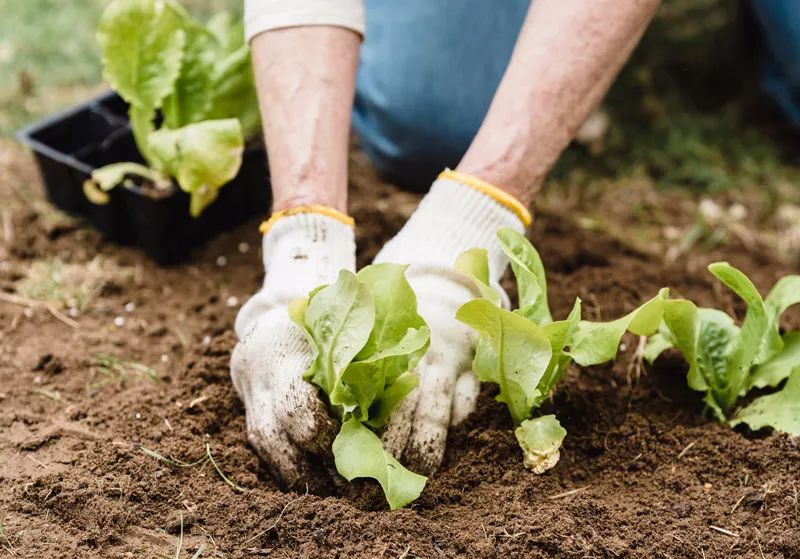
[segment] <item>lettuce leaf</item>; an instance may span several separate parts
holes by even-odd
[[[500,392],[496,399],[506,404],[515,424],[529,418],[533,402],[538,396],[537,388],[542,377],[546,371],[552,355],[552,349],[550,341],[541,328],[531,321],[521,315],[499,308],[489,300],[480,298],[468,302],[457,310],[456,318],[477,331],[487,343],[477,349],[484,354],[476,356],[476,361],[482,362],[475,370],[481,380],[494,382],[500,386]]]
[[[787,308],[800,301],[800,276],[787,276],[778,281],[765,301],[745,274],[724,261],[709,265],[709,271],[748,304],[745,317],[740,328],[725,312],[708,308],[697,308],[692,302],[684,300],[665,301],[664,322],[659,333],[649,341],[645,356],[652,363],[663,350],[673,347],[681,352],[689,365],[687,380],[691,388],[705,393],[704,400],[708,408],[719,421],[735,425],[746,423],[755,429],[767,426],[792,434],[796,428],[793,420],[795,409],[789,397],[796,389],[788,383],[780,392],[760,397],[746,408],[736,413],[738,401],[752,389],[778,386],[800,366],[800,332],[790,332],[781,336],[779,326],[780,316]]]
[[[551,414],[523,421],[515,431],[515,435],[523,451],[524,462],[525,466],[540,474],[555,466],[560,457],[560,447],[567,433],[555,416]]]
[[[137,148],[150,166],[156,171],[176,180],[180,188],[190,194],[190,213],[196,217],[216,199],[219,189],[236,175],[241,163],[245,135],[251,135],[259,126],[258,107],[248,48],[244,41],[241,22],[235,22],[225,13],[218,14],[205,25],[196,20],[174,0],[113,0],[105,9],[98,27],[97,38],[102,51],[103,73],[106,80],[129,104],[129,120]],[[86,193],[100,204],[106,199],[88,184]]]
[[[155,168],[176,178],[181,189],[190,194],[190,214],[196,218],[218,195],[219,189],[236,176],[241,165],[244,143],[240,122],[236,119],[202,121],[173,130],[165,128],[152,132],[149,136],[148,142]]]
[[[416,296],[405,278],[406,265],[380,264],[365,267],[357,275],[342,269],[335,283],[312,290],[307,299],[292,301],[289,307],[289,316],[305,330],[316,357],[305,374],[305,379],[319,387],[326,397],[333,414],[342,420],[341,429],[333,444],[333,452],[338,472],[349,480],[362,477],[373,478],[379,482],[392,509],[404,506],[418,497],[425,485],[426,478],[409,471],[385,451],[378,436],[370,430],[385,426],[393,410],[418,385],[418,378],[413,369],[428,348],[430,335],[427,325],[418,313]]]
[[[500,229],[497,235],[503,250],[509,258],[518,285],[520,308],[510,311],[497,307],[500,297],[488,285],[488,265],[486,251],[473,249],[461,255],[456,263],[459,270],[473,278],[483,296],[465,304],[458,310],[456,318],[469,326],[479,334],[472,370],[481,381],[495,383],[501,388],[497,400],[506,404],[513,420],[518,426],[516,433],[527,466],[539,474],[556,464],[559,456],[558,450],[566,433],[554,416],[533,417],[536,411],[553,390],[573,360],[582,365],[595,365],[611,360],[616,354],[621,338],[626,331],[639,335],[653,334],[660,326],[668,290],[664,289],[655,297],[624,317],[611,322],[595,323],[581,320],[581,301],[577,298],[566,320],[554,321],[549,308],[545,271],[539,254],[525,237],[512,229]]]
[[[186,39],[181,16],[168,3],[157,0],[116,0],[107,6],[99,22],[97,37],[102,53],[103,73],[104,79],[130,104],[137,107],[152,110],[160,108],[163,100],[172,93],[176,81],[180,73]]]
[[[730,423],[734,426],[743,423],[747,424],[750,428],[756,430],[766,427],[770,427],[793,436],[800,436],[800,367],[796,367],[790,374],[786,383],[782,389],[775,393],[759,397],[746,407],[740,411]]]
[[[333,443],[333,450],[337,471],[349,481],[358,478],[373,478],[381,485],[391,510],[403,507],[414,501],[421,493],[427,481],[426,477],[412,472],[405,468],[383,448],[381,440],[358,420],[352,417],[343,423],[340,431]]]

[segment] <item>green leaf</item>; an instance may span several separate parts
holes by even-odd
[[[366,423],[372,427],[378,429],[385,426],[391,414],[401,401],[418,386],[419,378],[415,373],[409,371],[401,374],[383,392],[374,405],[374,410],[369,414],[370,418]]]
[[[416,295],[405,277],[406,265],[385,263],[368,266],[359,271],[357,275],[358,280],[366,285],[373,298],[375,309],[375,324],[367,343],[357,357],[359,361],[374,353],[396,346],[407,334],[409,328],[421,328],[426,324],[417,311],[417,302]]]
[[[729,360],[739,334],[738,329],[728,315],[715,309],[697,308],[692,302],[685,300],[665,301],[664,320],[671,333],[674,345],[683,355],[689,365],[687,377],[688,385],[695,390],[707,392],[705,400],[718,419],[723,420],[728,406],[726,392],[728,388],[727,373]]]
[[[149,136],[155,129],[154,121],[156,110],[151,107],[138,107],[135,105],[130,105],[128,112],[129,120],[134,138],[137,148],[145,160],[151,165],[153,165],[153,156],[149,144]]]
[[[241,165],[243,146],[241,127],[237,119],[203,121],[174,130],[166,129],[157,130],[149,135],[148,143],[157,168],[175,177],[181,189],[191,195],[191,215],[196,218],[207,205],[216,199],[219,189],[235,177]]]
[[[674,347],[674,340],[667,328],[662,328],[650,337],[649,337],[643,353],[643,360],[652,365],[663,352]]]
[[[525,236],[510,228],[502,228],[497,233],[501,248],[508,257],[518,285],[519,297],[519,313],[540,325],[552,322],[547,295],[547,287],[545,271],[539,254]]]
[[[403,506],[418,497],[427,479],[405,469],[390,455],[383,450],[380,440],[366,425],[377,429],[385,425],[394,409],[418,385],[418,376],[411,371],[428,347],[430,333],[423,319],[417,312],[416,296],[405,278],[405,265],[381,264],[366,267],[357,275],[343,269],[334,284],[313,289],[308,298],[291,301],[288,311],[293,320],[303,327],[316,353],[314,361],[304,376],[324,392],[335,415],[345,420],[333,446],[338,471],[349,480],[359,477],[373,477],[381,483],[389,503],[393,509]]]
[[[341,383],[337,384],[331,396],[331,401],[338,401],[345,397],[337,396],[341,390],[348,394],[352,394],[355,398],[360,410],[359,418],[365,420],[372,415],[368,412],[374,402],[383,398],[384,389],[391,388],[398,378],[408,371],[408,357],[426,348],[430,337],[428,328],[424,326],[418,329],[409,328],[403,338],[395,346],[374,354],[361,361],[356,361],[347,366],[341,377]],[[392,409],[384,410],[387,418]]]
[[[358,478],[372,478],[378,481],[392,510],[403,507],[418,498],[425,486],[427,478],[409,471],[384,450],[379,438],[355,418],[351,418],[343,423],[340,431],[333,443],[333,452],[337,471],[349,481]]]
[[[723,408],[726,412],[745,390],[751,367],[754,363],[769,329],[770,323],[763,300],[757,289],[744,273],[725,262],[712,263],[708,268],[711,273],[743,299],[747,305],[747,311],[735,346],[729,359],[726,381],[728,385],[724,398],[725,402]]]
[[[342,269],[336,282],[316,292],[309,302],[305,312],[306,327],[317,346],[319,351],[317,358],[306,373],[305,377],[320,388],[330,397],[332,405],[355,406],[355,398],[345,398],[344,394],[337,391],[338,398],[335,402],[332,396],[344,370],[363,347],[370,335],[375,319],[374,305],[367,287],[352,273]]]
[[[169,189],[172,185],[171,181],[158,172],[143,165],[131,162],[121,162],[107,165],[93,171],[91,177],[91,182],[95,184],[100,190],[106,192],[123,182],[127,176],[137,176],[152,182],[155,187],[159,189]]]
[[[783,347],[783,341],[780,335],[780,316],[791,306],[800,303],[800,276],[790,275],[778,280],[764,301],[765,308],[769,322],[768,331],[755,362],[758,364],[766,362],[780,352]]]
[[[748,406],[739,412],[731,423],[732,427],[745,422],[751,429],[756,430],[766,427],[771,427],[779,431],[795,436],[800,436],[800,367],[796,367],[790,375],[784,387],[779,392],[757,398]]]
[[[211,76],[211,83],[212,94],[206,117],[210,119],[237,117],[241,122],[243,133],[247,139],[260,128],[260,114],[249,49],[246,44],[237,50],[216,61]]]
[[[552,322],[543,326],[543,331],[551,343],[552,355],[546,371],[539,383],[538,387],[539,397],[534,402],[533,409],[538,408],[542,401],[548,397],[555,386],[563,376],[572,360],[566,349],[572,343],[579,326],[581,315],[581,300],[577,298],[567,320]]]
[[[234,18],[230,12],[222,10],[213,15],[207,22],[206,27],[214,36],[219,46],[223,53],[228,54],[234,52],[244,46],[244,28],[242,18]]]
[[[516,437],[523,451],[525,466],[539,474],[543,473],[555,466],[560,457],[560,448],[567,432],[561,425],[555,415],[547,415],[523,421],[515,431]]]
[[[181,69],[170,95],[164,99],[162,111],[165,127],[174,129],[202,120],[206,115],[210,107],[212,96],[212,75],[214,67],[216,39],[212,33],[195,21],[187,17],[183,26],[186,38]],[[236,116],[231,113],[228,117]]]
[[[595,365],[606,362],[614,358],[617,353],[619,344],[623,334],[627,331],[637,335],[650,335],[657,331],[662,319],[664,308],[664,301],[668,295],[668,290],[662,289],[658,295],[622,318],[609,322],[595,323],[581,320],[573,340],[569,354],[575,362],[583,366]]]
[[[772,386],[776,386],[790,375],[792,371],[800,365],[800,331],[786,333],[782,340],[782,350],[776,355],[764,363],[755,367],[751,372],[749,386],[751,388],[763,388]]]
[[[486,249],[474,248],[466,251],[459,255],[455,263],[455,269],[461,273],[467,276],[472,280],[482,297],[487,299],[497,306],[501,305],[501,297],[499,293],[490,286],[488,258]]]
[[[485,299],[478,299],[465,303],[458,311],[455,318],[471,327],[486,339],[495,357],[492,367],[500,388],[497,400],[507,404],[513,420],[517,423],[529,418],[532,404],[538,397],[537,386],[546,371],[552,355],[552,348],[549,340],[540,327],[524,317],[500,308]]]
[[[98,26],[97,39],[102,51],[103,73],[105,80],[128,102],[136,107],[152,110],[159,108],[163,100],[171,93],[180,72],[186,38],[180,18],[168,4],[159,0],[115,0],[106,7]]]

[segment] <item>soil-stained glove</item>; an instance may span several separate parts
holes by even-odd
[[[387,449],[401,462],[416,471],[429,474],[437,469],[442,460],[448,428],[464,420],[474,409],[480,385],[471,368],[476,340],[473,331],[455,319],[456,310],[466,302],[479,295],[472,281],[454,269],[455,260],[465,250],[476,247],[487,249],[491,281],[507,303],[507,298],[498,283],[508,264],[495,233],[500,227],[510,227],[522,232],[532,219],[528,210],[514,198],[499,189],[472,176],[447,170],[441,174],[403,228],[376,256],[375,262],[409,263],[407,277],[417,296],[418,309],[431,331],[430,347],[416,368],[421,383],[392,414],[384,436]]]
[[[231,376],[235,387],[245,406],[248,438],[254,448],[280,478],[290,486],[326,478],[319,456],[328,454],[337,428],[318,396],[316,388],[302,378],[313,359],[312,350],[302,329],[290,320],[287,307],[291,300],[306,296],[314,287],[335,281],[340,269],[355,270],[355,245],[352,219],[330,208],[313,206],[294,209],[276,214],[263,225],[263,257],[266,273],[263,288],[243,305],[236,319],[235,328],[239,341],[234,350],[231,362]]]

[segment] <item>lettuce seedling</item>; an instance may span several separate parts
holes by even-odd
[[[196,218],[217,197],[219,189],[235,177],[241,164],[245,136],[252,134],[259,126],[258,110],[248,48],[244,41],[242,25],[224,12],[214,16],[205,26],[193,18],[174,0],[114,0],[106,7],[99,24],[97,36],[102,52],[104,78],[129,105],[129,119],[135,142],[147,165],[127,162],[116,163],[95,171],[84,187],[87,197],[95,203],[107,203],[108,197],[102,194],[133,177],[146,180],[157,189],[169,189],[174,178],[180,188],[190,194],[190,214]]]
[[[708,267],[709,271],[747,304],[747,310],[741,326],[737,326],[730,316],[716,309],[699,308],[687,300],[668,301],[664,310],[664,322],[658,333],[651,337],[645,350],[645,358],[651,363],[666,349],[675,348],[681,352],[689,364],[688,383],[691,388],[705,393],[704,402],[718,420],[734,426],[743,423],[754,429],[769,427],[795,435],[800,435],[800,331],[787,332],[781,336],[779,323],[781,314],[789,307],[800,302],[800,275],[786,276],[778,281],[764,300],[752,282],[744,273],[725,262],[716,262]],[[757,398],[749,405],[737,411],[739,400],[752,390],[776,387],[786,380],[785,385],[780,391]]]
[[[332,446],[337,471],[348,480],[364,477],[374,478],[380,483],[391,509],[403,507],[418,498],[428,479],[408,470],[386,451],[374,431],[385,426],[392,411],[418,385],[418,378],[413,369],[428,348],[430,331],[417,311],[416,297],[405,277],[406,266],[391,264],[377,264],[366,267],[356,274],[343,270],[335,283],[313,290],[307,299],[293,301],[290,307],[291,318],[305,330],[316,356],[304,377],[323,391],[333,415],[341,420],[341,428]]]
[[[488,265],[485,250],[473,249],[460,256],[456,264],[457,269],[472,278],[482,296],[463,305],[457,312],[457,318],[479,333],[473,368],[480,381],[496,383],[501,388],[496,400],[505,403],[517,428],[515,434],[523,452],[525,465],[540,474],[556,465],[560,456],[560,448],[566,432],[554,415],[535,416],[536,412],[563,376],[572,361],[584,366],[596,365],[614,359],[622,336],[627,331],[640,335],[649,335],[657,330],[662,318],[663,304],[669,292],[665,289],[634,311],[617,320],[597,323],[581,320],[581,301],[577,298],[566,320],[554,321],[549,308],[545,271],[538,252],[524,236],[511,229],[505,228],[497,232],[502,249],[508,257],[518,285],[519,308],[510,312],[500,307],[500,295],[488,285]]]

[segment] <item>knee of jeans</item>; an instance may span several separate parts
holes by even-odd
[[[358,136],[359,144],[379,172],[398,185],[415,190],[425,190],[440,171],[447,167],[455,167],[469,146],[480,124],[482,113],[471,120],[467,110],[449,105],[446,101],[437,99],[435,95],[425,96],[418,93],[408,93],[414,97],[408,97],[402,92],[397,92],[397,102],[384,98],[380,104],[359,95],[353,112],[353,127]]]

